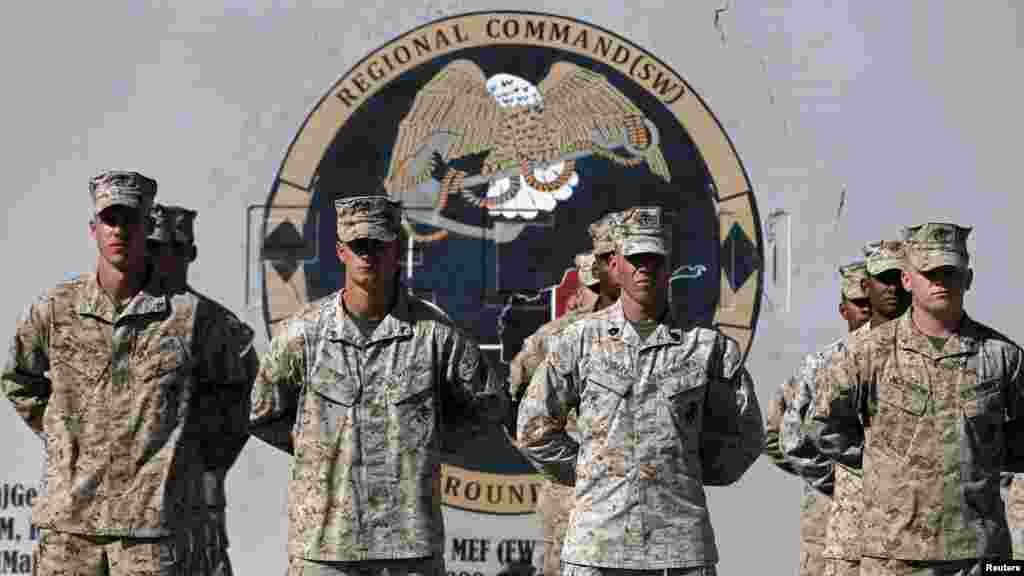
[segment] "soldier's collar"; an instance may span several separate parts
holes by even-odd
[[[925,334],[918,329],[912,318],[912,307],[909,307],[905,313],[898,319],[893,321],[897,323],[897,346],[902,349],[912,350],[934,359],[938,359],[963,354],[972,354],[976,352],[982,339],[978,324],[974,321],[964,312],[958,331],[951,335],[942,351],[935,351]]]
[[[96,317],[112,324],[119,318],[141,315],[163,313],[168,307],[167,298],[156,275],[148,267],[146,284],[129,302],[116,319],[113,302],[99,284],[98,274],[94,272],[83,277],[84,283],[84,289],[79,294],[76,304],[77,311],[80,315]]]
[[[683,331],[674,325],[674,318],[668,305],[658,321],[658,325],[655,330],[645,342],[641,342],[639,337],[631,323],[625,318],[620,295],[620,299],[606,309],[608,325],[605,329],[606,335],[622,340],[626,343],[637,347],[646,347],[670,344],[677,344],[683,342]]]
[[[374,330],[373,334],[368,338],[364,337],[355,322],[350,316],[343,303],[343,296],[345,289],[338,291],[335,298],[330,299],[333,303],[328,313],[326,329],[327,339],[344,341],[350,344],[358,346],[365,346],[374,342],[412,335],[412,320],[407,290],[400,282],[396,288],[396,299],[395,304]]]

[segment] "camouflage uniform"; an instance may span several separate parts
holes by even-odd
[[[560,570],[560,552],[573,502],[573,490],[571,486],[564,486],[546,478],[538,494],[536,510],[541,519],[544,543],[544,576],[558,574]],[[589,308],[569,312],[557,319],[542,326],[524,341],[523,349],[517,354],[510,365],[509,390],[516,402],[521,401],[529,383],[530,378],[540,364],[546,354],[548,338],[557,333],[583,315],[592,312],[596,299]],[[567,416],[566,429],[569,434],[578,437],[575,410]]]
[[[1008,524],[1011,536],[1012,550],[1012,558],[1019,560],[1024,560],[1024,475],[1004,472],[1003,479],[1003,496],[1005,503]]]
[[[549,342],[550,351],[532,380],[518,416],[518,437],[525,454],[546,474],[564,484],[575,485],[575,504],[562,550],[566,574],[637,570],[695,574],[712,573],[718,556],[705,502],[704,485],[725,485],[736,481],[758,457],[764,442],[761,414],[750,377],[741,364],[741,353],[735,342],[716,332],[698,327],[688,332],[660,323],[643,344],[624,315],[621,302],[577,320]],[[665,251],[659,213],[653,209],[632,209],[624,217],[623,254]],[[578,410],[580,443],[565,433],[566,416],[573,409]]]
[[[227,473],[240,454],[248,438],[249,396],[230,400],[223,397],[204,396],[200,398],[198,409],[189,429],[199,440],[204,449],[198,464],[204,468],[202,474],[195,477],[197,484],[193,489],[199,496],[190,515],[194,525],[189,534],[188,573],[194,575],[231,576],[233,572],[228,551],[229,543],[226,524],[226,499],[224,485]],[[195,247],[194,220],[198,212],[180,207],[155,204],[150,212],[152,227],[147,239],[164,244],[176,244],[180,246]],[[241,355],[248,372],[248,381],[252,380],[258,367],[258,358],[251,344],[254,336],[250,328],[238,322],[243,327]],[[195,293],[191,288],[186,286],[188,292]]]
[[[238,352],[245,329],[233,315],[211,301],[189,294],[167,294],[153,273],[147,285],[118,312],[92,273],[60,283],[33,302],[19,318],[2,377],[3,393],[28,425],[46,438],[47,486],[33,505],[33,523],[43,529],[36,551],[37,574],[92,574],[108,569],[112,575],[182,574],[184,522],[197,495],[192,492],[198,470],[193,456],[202,444],[185,430],[201,397],[248,398],[249,384]],[[96,213],[116,203],[147,211],[157,184],[136,173],[107,172],[90,182]]]
[[[263,358],[253,391],[251,433],[292,455],[289,489],[289,536],[290,574],[342,574],[354,571],[440,573],[444,572],[440,482],[441,433],[455,433],[468,423],[497,424],[508,410],[504,391],[475,344],[440,309],[407,293],[404,287],[396,285],[394,307],[367,338],[342,303],[343,290],[308,305],[290,318]],[[399,205],[380,196],[337,200],[339,243],[367,236],[387,241],[396,238],[399,214]]]
[[[545,576],[556,576],[561,570],[561,550],[574,502],[573,498],[574,488],[546,479],[538,495],[537,512],[541,518],[545,546],[543,572]],[[596,297],[586,307],[570,311],[561,317],[544,325],[524,341],[523,349],[517,354],[510,365],[509,391],[516,404],[520,403],[534,373],[546,355],[548,339],[579,318],[594,311],[598,301]],[[612,232],[617,217],[617,213],[611,213],[590,224],[589,231],[593,244],[593,252],[577,255],[575,262],[581,284],[587,287],[600,285],[600,281],[595,274],[596,256],[613,252],[615,248]],[[574,439],[578,439],[576,411],[572,410],[567,416],[566,431]]]
[[[814,373],[835,351],[845,346],[845,339],[840,339],[816,354],[808,354],[794,377],[789,378],[776,392],[769,405],[765,433],[766,441],[765,452],[782,471],[805,478],[801,500],[800,539],[800,576],[821,575],[825,572],[824,550],[833,486],[832,462],[819,457],[803,434],[803,420],[814,394]],[[841,280],[841,298],[852,299],[865,297],[860,281],[866,270],[864,262],[855,262],[839,268]]]
[[[819,391],[814,408],[814,441],[822,452],[846,466],[863,469],[862,574],[968,573],[977,569],[975,559],[1010,557],[1010,541],[999,491],[1000,468],[1005,464],[1018,469],[1023,459],[1013,440],[1021,427],[1021,349],[1010,340],[964,315],[958,333],[950,337],[939,352],[914,325],[911,307],[901,318],[880,326],[835,357],[818,378]],[[905,230],[906,262],[924,272],[946,264],[967,270],[966,237],[970,230],[951,225],[933,223]],[[855,447],[863,445],[863,463]]]
[[[862,528],[863,492],[861,471],[839,463],[834,469],[834,491],[829,514],[824,555],[826,576],[856,576],[860,573]],[[866,272],[871,276],[877,276],[894,269],[899,270],[903,268],[904,255],[902,241],[877,241],[866,245],[863,250],[866,261]],[[849,345],[864,338],[876,327],[870,321],[849,335]],[[806,417],[805,424],[813,424]],[[807,406],[815,404],[813,398]]]

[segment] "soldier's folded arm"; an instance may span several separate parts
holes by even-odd
[[[816,377],[817,392],[811,413],[810,438],[821,454],[850,469],[857,470],[861,469],[864,434],[864,424],[867,420],[867,395],[869,391],[871,368],[868,364],[867,355],[856,356],[849,348],[834,355],[829,363],[820,369]]]
[[[208,423],[204,428],[208,433],[217,434],[203,445],[209,451],[205,457],[208,469],[227,471],[236,461],[249,437],[249,421],[253,383],[258,367],[258,357],[253,346],[254,334],[251,328],[229,311],[214,305],[210,314],[209,323],[204,329],[205,335],[200,389],[206,392],[200,397],[201,418]]]
[[[783,457],[796,474],[800,476],[816,491],[828,495],[833,494],[834,480],[834,462],[827,456],[821,453],[810,437],[813,429],[812,410],[818,392],[817,377],[821,369],[829,361],[821,354],[807,354],[793,379],[793,397],[782,417],[781,446]]]
[[[565,431],[568,414],[579,404],[575,355],[571,341],[559,337],[554,343],[551,350],[534,373],[520,406],[517,421],[517,442],[521,451],[542,474],[563,485],[575,486],[576,460],[580,445]]]
[[[36,300],[26,309],[18,320],[0,381],[4,395],[11,403],[17,413],[37,435],[43,435],[43,417],[51,391],[51,383],[47,375],[50,366],[49,351],[49,334],[51,310],[49,298],[44,296]]]
[[[782,437],[783,417],[789,405],[795,396],[795,383],[794,378],[790,378],[775,391],[768,402],[765,418],[765,441],[763,453],[772,460],[773,464],[786,473],[796,475],[796,471],[791,463],[786,460],[782,446]]]
[[[447,366],[444,371],[445,385],[442,392],[445,403],[442,422],[449,435],[465,433],[477,434],[493,429],[500,429],[510,407],[510,403],[507,392],[498,372],[481,352],[476,341],[455,326],[442,325],[437,328],[443,339],[441,344]]]
[[[543,336],[537,333],[530,335],[523,340],[522,347],[509,364],[508,385],[508,391],[511,403],[509,414],[510,421],[509,431],[513,438],[516,434],[516,424],[519,407],[529,385],[529,379],[536,371],[544,357],[542,342]]]
[[[701,432],[702,479],[705,485],[722,486],[734,483],[744,474],[762,453],[765,443],[764,427],[761,410],[750,375],[741,362],[742,356],[735,341],[724,336],[719,336],[712,365],[713,372],[708,379],[707,399],[705,403],[704,428]]]
[[[252,435],[277,448],[291,454],[294,449],[292,431],[297,418],[300,394],[303,388],[306,366],[305,328],[301,320],[290,320],[283,331],[272,339],[268,350],[261,357],[252,390],[249,420],[249,430]]]
[[[1019,347],[1013,346],[1014,353],[1012,360],[1014,369],[1006,372],[1010,375],[1007,384],[1007,393],[1006,397],[1010,399],[1007,404],[1004,440],[1006,445],[1004,453],[1006,457],[1004,467],[1007,472],[1024,473],[1024,351]]]

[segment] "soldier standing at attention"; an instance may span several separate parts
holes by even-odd
[[[1010,530],[1012,546],[1012,557],[1017,560],[1024,560],[1024,474],[1014,474],[1010,472],[1005,472],[1002,479],[1002,491],[1005,502],[1008,525]]]
[[[201,396],[198,411],[189,430],[198,437],[203,450],[198,464],[202,466],[201,483],[193,489],[199,494],[190,515],[195,524],[189,542],[188,573],[198,575],[231,576],[233,572],[229,558],[225,510],[226,506],[225,485],[227,472],[237,459],[248,438],[249,398],[247,394],[241,397],[229,399],[222,396]],[[188,283],[188,268],[197,257],[194,229],[195,211],[176,206],[155,204],[151,210],[152,230],[147,239],[147,250],[167,290],[173,292],[194,292]],[[246,333],[239,353],[247,367],[250,383],[258,368],[258,358],[252,345],[253,333],[245,326]]]
[[[628,573],[714,575],[718,556],[702,486],[734,483],[759,456],[764,442],[761,412],[737,343],[717,332],[699,327],[686,332],[673,326],[667,303],[668,277],[668,242],[659,207],[640,207],[624,211],[611,271],[621,287],[620,299],[612,306],[580,318],[548,342],[549,352],[534,376],[520,408],[517,427],[520,446],[537,467],[564,484],[575,485],[574,507],[562,550],[563,573],[575,576]],[[579,443],[565,431],[567,415],[578,410]]]
[[[440,471],[441,434],[471,421],[498,427],[508,408],[506,393],[476,346],[439,308],[412,295],[398,281],[400,204],[380,195],[337,199],[337,255],[345,267],[345,288],[299,310],[273,340],[261,363],[253,392],[251,433],[293,455],[289,478],[289,575],[389,574],[443,576],[444,569]]]
[[[862,528],[861,519],[863,504],[862,479],[859,471],[840,464],[834,467],[834,491],[826,530],[825,565],[825,576],[857,576],[860,572]],[[850,344],[863,338],[873,330],[901,316],[910,304],[910,295],[902,286],[901,275],[904,264],[904,252],[903,243],[899,241],[879,241],[868,244],[863,248],[867,266],[867,277],[862,280],[862,285],[870,300],[871,321],[851,334],[849,340]],[[804,413],[801,421],[809,433],[812,422]],[[805,396],[805,411],[815,403],[813,396]],[[803,434],[799,441],[814,447]]]
[[[1007,559],[1010,555],[1010,540],[999,488],[1001,467],[1019,468],[1022,456],[1015,440],[1024,436],[1019,416],[1022,404],[1021,348],[1007,338],[970,318],[964,311],[963,298],[972,281],[966,242],[971,229],[945,223],[929,223],[904,230],[905,263],[900,282],[911,295],[911,307],[897,319],[879,326],[835,356],[818,377],[819,392],[813,409],[814,429],[812,436],[822,453],[851,468],[862,468],[861,574],[867,576],[896,575],[980,575],[984,559]]]
[[[33,504],[33,523],[42,529],[35,551],[34,573],[42,576],[60,575],[159,576],[184,574],[193,487],[199,483],[197,468],[189,465],[201,448],[199,440],[185,431],[201,395],[243,397],[249,394],[246,370],[237,352],[244,326],[211,301],[193,295],[168,293],[146,261],[145,247],[149,209],[156,193],[156,182],[136,172],[107,171],[90,180],[89,190],[93,201],[93,217],[88,228],[98,247],[96,271],[61,283],[31,304],[19,319],[2,376],[3,392],[29,427],[46,438],[47,479],[45,492]]]
[[[832,462],[798,457],[805,456],[800,449],[794,457],[787,459],[781,443],[784,415],[788,412],[797,416],[784,421],[792,427],[799,428],[800,420],[807,409],[806,405],[797,408],[796,403],[800,389],[813,388],[814,371],[838,348],[845,345],[846,339],[842,338],[825,347],[821,352],[808,355],[795,376],[791,377],[777,390],[768,407],[765,432],[766,442],[764,451],[782,471],[799,476],[808,475],[817,481],[814,486],[810,481],[803,483],[803,494],[801,499],[799,575],[804,576],[819,576],[825,573],[824,558],[825,538],[832,493]],[[859,260],[839,268],[841,287],[839,314],[847,323],[848,332],[852,333],[869,320],[871,312],[869,300],[860,281],[866,276],[866,264]],[[805,465],[813,467],[809,473],[802,470]],[[792,435],[799,436],[799,429]]]
[[[618,287],[608,272],[609,261],[614,252],[615,246],[612,234],[617,214],[611,213],[594,222],[589,229],[593,244],[593,252],[577,255],[576,266],[581,282],[592,295],[589,305],[567,313],[561,317],[540,327],[536,332],[525,340],[523,348],[516,356],[510,365],[509,391],[516,403],[520,402],[534,373],[547,354],[549,338],[585,314],[606,308],[618,298]],[[561,550],[573,504],[573,487],[546,479],[538,497],[537,512],[541,517],[545,546],[543,571],[545,576],[555,576],[560,573]],[[575,410],[567,416],[566,429],[574,438],[578,438]]]

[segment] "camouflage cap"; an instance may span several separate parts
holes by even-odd
[[[596,259],[592,252],[585,252],[575,255],[575,265],[580,282],[585,286],[594,286],[600,283],[595,273]]]
[[[137,172],[129,171],[107,170],[89,180],[89,190],[94,206],[94,214],[98,214],[110,206],[119,205],[142,209],[144,214],[148,212],[157,191],[157,185],[156,181]]]
[[[401,203],[394,201],[383,195],[351,197],[336,200],[335,205],[337,213],[337,237],[339,242],[348,242],[361,238],[371,238],[383,241],[391,241],[396,239],[400,229]]]
[[[197,215],[196,211],[177,206],[166,206],[159,204],[154,204],[149,213],[151,230],[146,239],[164,243],[174,243],[188,245],[193,245],[195,240],[194,231],[194,220]]]
[[[863,248],[868,274],[876,276],[892,269],[903,270],[905,260],[904,244],[900,241],[876,241],[867,244]]]
[[[858,260],[839,267],[839,271],[841,278],[841,296],[846,299],[850,300],[866,298],[867,294],[860,282],[867,277],[867,263],[862,260]]]
[[[966,242],[972,228],[959,226],[951,223],[931,223],[905,228],[903,232],[907,262],[918,270],[925,271],[944,266],[951,266],[961,269],[967,269],[969,265],[969,257]]]
[[[594,255],[600,255],[614,252],[616,247],[615,237],[615,229],[622,214],[614,211],[603,216],[589,226],[589,231],[592,241],[593,246],[592,251]]]
[[[661,207],[650,206],[631,208],[621,213],[621,217],[616,232],[618,242],[621,247],[623,255],[627,256],[643,253],[652,253],[664,255],[669,255],[670,236],[663,219],[664,214]]]

